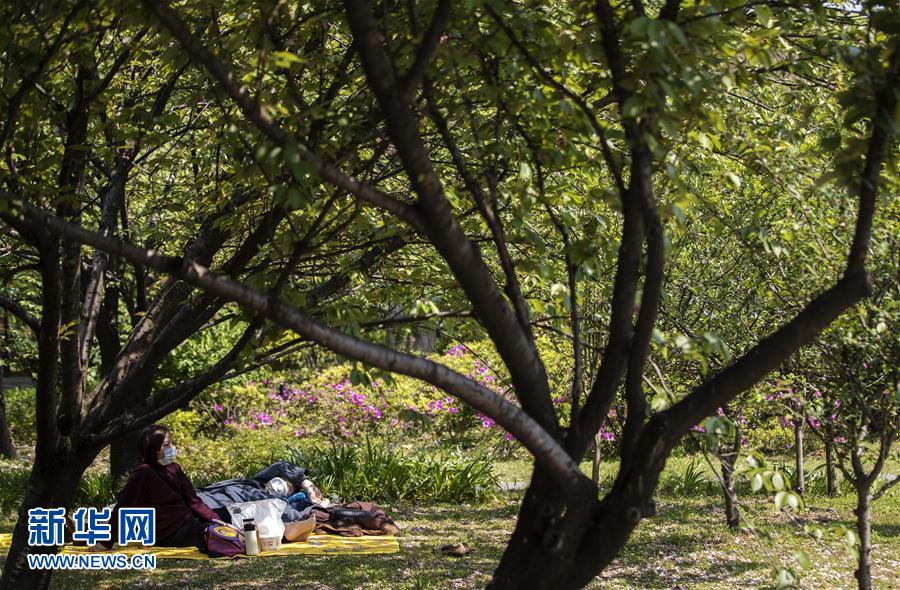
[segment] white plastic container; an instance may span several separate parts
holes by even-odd
[[[244,532],[245,554],[249,556],[256,555],[259,553],[259,548],[256,527],[252,520],[250,520],[244,523]]]
[[[258,539],[259,551],[275,551],[281,548],[282,538],[279,536],[260,536]]]

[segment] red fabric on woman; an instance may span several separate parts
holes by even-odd
[[[197,495],[191,482],[178,463],[174,462],[168,465],[142,463],[132,470],[126,483],[117,498],[117,503],[110,520],[112,531],[112,541],[118,541],[118,513],[120,507],[154,508],[156,512],[156,538],[157,542],[165,539],[196,516],[201,520],[209,522],[219,518]]]

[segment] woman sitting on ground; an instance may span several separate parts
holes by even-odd
[[[139,449],[143,462],[132,470],[126,483],[117,498],[117,502],[109,522],[112,530],[112,540],[94,547],[98,549],[110,549],[118,537],[118,513],[120,508],[155,508],[156,546],[173,547],[196,547],[202,551],[206,549],[204,533],[209,524],[214,523],[229,526],[198,497],[190,480],[176,461],[176,449],[170,431],[162,425],[150,425],[140,435]]]

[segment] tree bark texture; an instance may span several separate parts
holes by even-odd
[[[795,448],[795,485],[797,493],[804,497],[805,492],[804,451],[804,418],[801,417],[796,423],[794,428]]]
[[[871,533],[870,492],[871,486],[867,483],[860,482],[856,487],[857,497],[857,505],[855,509],[857,532],[859,538],[858,555],[858,567],[854,573],[859,590],[872,590],[871,569]]]

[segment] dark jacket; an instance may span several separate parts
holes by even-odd
[[[154,508],[156,513],[156,538],[158,543],[175,532],[182,526],[194,518],[207,522],[219,517],[198,496],[190,480],[185,474],[178,463],[165,465],[142,463],[132,470],[126,483],[117,498],[117,502],[110,519],[112,542],[103,544],[109,546],[118,539],[118,510],[123,507]]]

